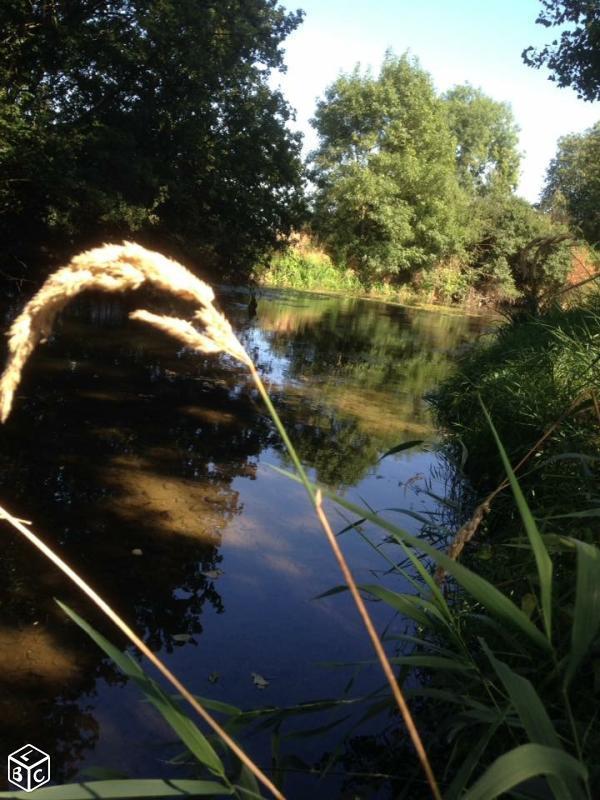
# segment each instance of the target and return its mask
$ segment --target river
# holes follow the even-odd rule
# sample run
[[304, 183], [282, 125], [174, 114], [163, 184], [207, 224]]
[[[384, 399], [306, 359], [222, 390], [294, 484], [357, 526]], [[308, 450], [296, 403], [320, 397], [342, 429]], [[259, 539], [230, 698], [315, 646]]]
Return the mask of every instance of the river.
[[[194, 693], [248, 708], [290, 704], [321, 698], [363, 695], [382, 684], [378, 668], [334, 665], [373, 659], [364, 631], [346, 594], [313, 599], [341, 582], [336, 566], [301, 487], [270, 468], [290, 465], [273, 426], [242, 367], [226, 359], [199, 357], [126, 317], [132, 301], [106, 296], [80, 302], [61, 320], [49, 341], [38, 349], [27, 368], [12, 415], [0, 431], [0, 499], [14, 515], [33, 521], [34, 529], [105, 596]], [[281, 291], [261, 291], [254, 314], [246, 294], [224, 289], [219, 299], [269, 386], [271, 395], [311, 476], [376, 509], [396, 507], [431, 520], [445, 510], [434, 497], [444, 495], [451, 476], [436, 448], [436, 433], [423, 395], [446, 377], [459, 350], [491, 325], [484, 318], [405, 308], [381, 303]], [[3, 525], [3, 556], [0, 566], [0, 760], [28, 741], [51, 754], [53, 782], [82, 779], [92, 767], [110, 768], [133, 777], [191, 776], [189, 765], [169, 763], [182, 749], [155, 711], [57, 607], [53, 597], [65, 601], [122, 647], [126, 644], [61, 575], [13, 531]], [[282, 750], [299, 757], [290, 768], [289, 797], [371, 797], [347, 782], [353, 758], [333, 766], [328, 778], [319, 782], [303, 771], [337, 746], [357, 718], [355, 713], [318, 737], [285, 739]], [[340, 538], [358, 582], [389, 581], [386, 562], [354, 531]], [[261, 764], [269, 766], [268, 736], [257, 734], [245, 743]], [[329, 726], [331, 715], [287, 722], [285, 728]], [[380, 630], [398, 622], [378, 603], [370, 605]], [[397, 522], [418, 533], [423, 521], [394, 511]], [[424, 443], [379, 460], [387, 450], [409, 439]], [[381, 719], [366, 723], [351, 736], [377, 734]], [[333, 528], [343, 529], [348, 521], [331, 508]], [[257, 687], [253, 673], [268, 683]]]

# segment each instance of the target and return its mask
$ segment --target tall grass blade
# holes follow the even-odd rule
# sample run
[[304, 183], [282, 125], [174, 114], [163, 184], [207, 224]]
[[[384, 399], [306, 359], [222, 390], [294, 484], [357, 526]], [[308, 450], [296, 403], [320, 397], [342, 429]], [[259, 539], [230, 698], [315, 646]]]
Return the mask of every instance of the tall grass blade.
[[481, 735], [476, 737], [475, 743], [467, 756], [456, 772], [452, 781], [445, 794], [445, 800], [458, 800], [461, 796], [473, 772], [477, 766], [490, 741], [503, 720], [505, 715], [504, 715], [493, 724], [489, 724], [481, 728]]
[[134, 779], [111, 780], [84, 782], [36, 789], [34, 794], [23, 791], [10, 791], [0, 792], [0, 797], [4, 800], [29, 800], [33, 797], [37, 800], [129, 800], [151, 798], [161, 800], [165, 798], [230, 796], [233, 790], [215, 781], [189, 780]]
[[579, 540], [573, 540], [577, 550], [577, 564], [576, 593], [570, 652], [564, 680], [565, 688], [569, 685], [577, 669], [592, 643], [596, 637], [600, 626], [600, 551], [594, 546]]
[[378, 460], [378, 462], [382, 460], [388, 456], [401, 452], [419, 445], [423, 444], [423, 440], [411, 440], [393, 447], [384, 453]]
[[536, 562], [541, 592], [541, 604], [545, 630], [549, 641], [551, 641], [552, 619], [552, 579], [553, 565], [536, 523], [530, 510], [492, 420], [482, 400], [480, 399], [482, 408], [495, 440], [523, 522]]
[[145, 695], [200, 763], [222, 779], [226, 780], [224, 765], [206, 738], [193, 722], [188, 718], [168, 695], [150, 678], [145, 674], [137, 662], [127, 654], [120, 651], [69, 607], [57, 600], [59, 606], [119, 667], [123, 672], [139, 686]]
[[[519, 718], [531, 742], [562, 750], [562, 744], [546, 710], [537, 692], [529, 680], [517, 674], [505, 663], [496, 658], [484, 642], [480, 640], [483, 648], [494, 670], [500, 679]], [[557, 800], [585, 800], [585, 794], [580, 786], [571, 780], [568, 788], [562, 779], [555, 776], [548, 776], [548, 781]]]
[[[389, 532], [394, 539], [428, 555], [448, 573], [457, 580], [460, 585], [488, 610], [504, 621], [520, 631], [539, 648], [548, 651], [552, 650], [551, 644], [544, 634], [534, 625], [524, 612], [490, 583], [437, 549], [424, 540], [412, 535], [377, 515], [370, 512], [324, 487], [320, 487], [323, 494], [347, 510], [370, 521], [377, 526]], [[294, 474], [276, 467], [271, 468], [293, 480], [298, 480]]]
[[496, 759], [483, 775], [463, 796], [460, 800], [493, 800], [521, 784], [527, 780], [540, 775], [555, 776], [564, 780], [577, 779], [587, 782], [588, 774], [586, 767], [570, 755], [561, 750], [537, 744], [529, 743], [515, 748]]
[[414, 620], [425, 628], [431, 628], [433, 623], [439, 623], [447, 627], [447, 621], [440, 612], [435, 604], [416, 595], [401, 594], [376, 584], [360, 585], [361, 589], [382, 601], [394, 609]]

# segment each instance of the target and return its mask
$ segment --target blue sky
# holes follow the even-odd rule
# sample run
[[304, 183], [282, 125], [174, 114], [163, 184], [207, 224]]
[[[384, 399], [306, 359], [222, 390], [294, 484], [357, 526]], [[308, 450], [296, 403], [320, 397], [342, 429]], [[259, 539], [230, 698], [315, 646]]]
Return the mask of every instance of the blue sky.
[[275, 80], [297, 112], [296, 127], [305, 134], [305, 153], [314, 148], [316, 137], [309, 124], [317, 99], [340, 72], [351, 70], [357, 62], [377, 69], [388, 47], [399, 55], [408, 50], [432, 76], [437, 89], [442, 91], [458, 83], [468, 82], [483, 89], [490, 97], [510, 103], [520, 130], [520, 149], [523, 155], [519, 193], [531, 201], [537, 200], [548, 164], [555, 153], [558, 137], [584, 130], [600, 119], [600, 104], [581, 101], [571, 89], [560, 89], [547, 79], [548, 72], [527, 67], [521, 61], [521, 52], [526, 46], [546, 43], [556, 32], [534, 23], [542, 4], [537, 0], [370, 0], [300, 0], [296, 3], [284, 3], [289, 8], [302, 7], [306, 14], [303, 24], [285, 42], [287, 73]]

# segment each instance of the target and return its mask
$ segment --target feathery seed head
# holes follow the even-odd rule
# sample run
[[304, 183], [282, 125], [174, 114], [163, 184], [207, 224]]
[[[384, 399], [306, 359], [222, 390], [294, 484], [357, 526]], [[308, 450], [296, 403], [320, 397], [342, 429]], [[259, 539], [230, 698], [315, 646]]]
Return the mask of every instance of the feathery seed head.
[[200, 334], [189, 321], [173, 317], [165, 317], [141, 310], [131, 313], [131, 317], [151, 324], [193, 348], [205, 353], [225, 352], [248, 365], [250, 360], [225, 317], [213, 306], [214, 296], [213, 289], [176, 261], [131, 242], [125, 242], [121, 245], [108, 244], [81, 253], [73, 258], [68, 265], [51, 274], [37, 293], [26, 305], [9, 330], [9, 356], [7, 365], [0, 379], [0, 420], [4, 423], [11, 410], [15, 391], [19, 384], [23, 368], [37, 344], [50, 334], [56, 316], [73, 297], [89, 289], [113, 292], [133, 290], [147, 283], [191, 302], [199, 307], [194, 316], [205, 325], [206, 331]]

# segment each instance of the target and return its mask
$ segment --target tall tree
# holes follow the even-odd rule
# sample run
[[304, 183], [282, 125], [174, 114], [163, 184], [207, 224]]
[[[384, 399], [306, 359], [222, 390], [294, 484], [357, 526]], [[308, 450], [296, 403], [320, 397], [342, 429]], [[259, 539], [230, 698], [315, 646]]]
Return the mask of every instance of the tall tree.
[[547, 170], [546, 182], [542, 196], [542, 204], [547, 208], [565, 210], [573, 223], [579, 227], [587, 240], [592, 244], [600, 244], [600, 122], [582, 134], [572, 134], [559, 139], [557, 154]]
[[387, 53], [377, 78], [356, 68], [351, 74], [341, 76], [327, 89], [324, 99], [319, 102], [313, 124], [319, 134], [320, 146], [312, 156], [313, 176], [316, 186], [314, 224], [317, 231], [337, 259], [349, 263], [367, 280], [390, 277], [429, 267], [439, 258], [454, 251], [461, 240], [456, 210], [461, 197], [454, 162], [454, 140], [448, 126], [444, 107], [435, 93], [430, 76], [420, 68], [418, 61], [405, 55], [399, 58]]
[[541, 0], [543, 7], [536, 22], [548, 28], [567, 26], [553, 42], [538, 50], [530, 46], [523, 51], [522, 56], [525, 63], [536, 68], [546, 66], [551, 70], [550, 79], [557, 82], [560, 87], [570, 86], [575, 89], [579, 97], [591, 101], [600, 99], [600, 2], [596, 0]]
[[200, 257], [225, 271], [244, 271], [256, 256], [296, 223], [301, 209], [300, 138], [286, 127], [293, 113], [279, 92], [269, 88], [269, 73], [283, 67], [282, 41], [301, 22], [301, 12], [289, 13], [274, 0], [72, 0], [5, 0], [0, 6], [0, 249], [4, 258], [25, 261], [62, 256], [65, 251], [109, 237], [132, 236], [173, 249], [189, 257]]
[[464, 187], [480, 192], [494, 184], [503, 186], [508, 190], [514, 190], [518, 182], [520, 158], [518, 150], [518, 129], [510, 106], [486, 96], [481, 90], [467, 84], [453, 87], [443, 97], [446, 106], [450, 128], [456, 139], [456, 162], [460, 180]]

